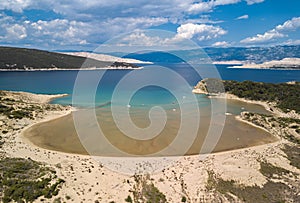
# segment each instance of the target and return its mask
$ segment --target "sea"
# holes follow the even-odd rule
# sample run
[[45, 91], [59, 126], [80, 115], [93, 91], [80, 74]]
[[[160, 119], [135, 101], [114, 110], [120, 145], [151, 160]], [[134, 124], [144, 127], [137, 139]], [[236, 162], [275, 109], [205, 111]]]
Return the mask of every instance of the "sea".
[[[112, 98], [112, 95], [115, 91], [116, 87], [120, 82], [123, 86], [134, 86], [135, 90], [135, 94], [133, 95], [129, 104], [133, 107], [148, 105], [167, 105], [176, 102], [176, 92], [180, 91], [182, 95], [191, 93], [189, 88], [182, 88], [185, 84], [176, 80], [181, 77], [192, 89], [202, 78], [200, 72], [206, 75], [204, 70], [210, 71], [211, 66], [200, 65], [196, 68], [203, 69], [200, 71], [196, 71], [188, 65], [184, 64], [157, 64], [146, 66], [140, 70], [72, 70], [31, 71], [0, 71], [0, 90], [23, 91], [42, 94], [69, 94], [69, 96], [53, 100], [52, 103], [65, 105], [86, 106], [92, 105], [90, 101], [76, 99], [80, 103], [75, 103], [72, 97], [74, 90], [74, 85], [79, 75], [85, 78], [86, 83], [81, 81], [77, 86], [85, 87], [78, 92], [86, 96], [92, 88], [88, 84], [90, 78], [98, 77], [99, 81], [97, 89], [95, 93], [95, 105], [102, 105], [109, 104]], [[300, 70], [285, 70], [263, 69], [239, 69], [229, 68], [231, 65], [214, 65], [220, 79], [225, 80], [230, 80], [243, 81], [247, 80], [251, 81], [273, 83], [282, 83], [292, 81], [300, 81]], [[127, 78], [127, 83], [121, 79], [130, 74], [137, 71], [136, 77], [132, 76]], [[118, 94], [123, 94], [124, 88], [119, 88]], [[129, 83], [130, 80], [138, 81], [134, 85]], [[152, 72], [154, 66], [162, 68]], [[199, 99], [205, 99], [204, 97], [198, 96]], [[169, 71], [161, 71], [159, 71], [165, 69]], [[174, 72], [178, 74], [171, 74]], [[147, 79], [147, 85], [145, 82]]]

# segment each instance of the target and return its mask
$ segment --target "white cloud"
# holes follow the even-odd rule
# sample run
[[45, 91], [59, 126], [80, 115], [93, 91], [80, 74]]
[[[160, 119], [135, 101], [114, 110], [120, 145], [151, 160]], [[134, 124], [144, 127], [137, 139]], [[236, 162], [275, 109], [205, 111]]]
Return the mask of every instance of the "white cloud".
[[294, 29], [300, 28], [300, 17], [294, 17], [296, 18], [292, 18], [292, 19], [285, 22], [284, 24], [276, 26], [276, 30], [281, 31], [296, 30]]
[[[184, 37], [191, 37], [200, 41], [209, 40], [225, 34], [227, 32], [220, 27], [206, 24], [214, 24], [222, 22], [221, 20], [215, 21], [211, 20], [209, 15], [203, 18], [199, 15], [195, 18], [191, 19], [191, 14], [198, 14], [202, 12], [206, 12], [213, 11], [215, 7], [226, 5], [235, 4], [246, 0], [153, 0], [154, 1], [144, 0], [135, 1], [129, 0], [55, 0], [0, 0], [0, 10], [9, 10], [21, 13], [26, 10], [36, 9], [47, 13], [46, 17], [52, 20], [33, 21], [31, 17], [26, 16], [27, 12], [25, 13], [12, 16], [13, 19], [8, 20], [2, 23], [0, 15], [0, 41], [5, 43], [5, 39], [9, 39], [8, 35], [17, 40], [30, 44], [37, 44], [46, 43], [55, 45], [60, 44], [92, 44], [101, 43], [109, 39], [113, 36], [138, 29], [145, 29], [160, 25], [167, 23], [179, 24], [177, 39]], [[249, 4], [261, 2], [263, 0], [247, 0]]]
[[28, 21], [30, 20], [22, 21], [23, 20], [18, 21], [8, 16], [2, 15], [0, 18], [0, 42], [5, 43], [11, 43], [22, 42], [25, 44], [37, 44], [41, 46], [50, 44], [54, 46], [58, 45], [85, 44], [87, 43], [87, 39], [89, 35], [94, 28], [87, 23], [74, 21], [70, 21], [65, 19], [57, 19], [49, 21], [44, 21], [40, 20], [35, 22]]
[[227, 42], [225, 41], [220, 41], [219, 42], [215, 42], [215, 43], [211, 45], [214, 47], [227, 47], [231, 45]]
[[242, 0], [215, 0], [214, 3], [215, 6], [224, 5], [235, 4], [240, 2]]
[[212, 11], [214, 7], [222, 5], [226, 5], [239, 3], [242, 0], [210, 0], [212, 1], [207, 1], [203, 2], [195, 3], [190, 6], [187, 11], [190, 13], [199, 13], [208, 12]]
[[281, 25], [276, 26], [274, 29], [268, 31], [263, 34], [257, 34], [257, 35], [253, 37], [249, 37], [245, 39], [241, 40], [241, 43], [247, 44], [264, 43], [272, 41], [275, 39], [280, 38], [287, 37], [288, 35], [284, 32], [293, 31], [299, 28], [300, 28], [300, 17], [295, 17], [297, 18], [294, 18], [285, 22]]
[[249, 37], [245, 39], [241, 40], [241, 43], [249, 44], [262, 43], [268, 42], [273, 40], [277, 38], [281, 38], [286, 36], [285, 35], [281, 33], [274, 29], [268, 31], [263, 34], [257, 34], [257, 35], [253, 37]]
[[186, 19], [184, 19], [176, 21], [176, 23], [181, 24], [193, 23], [194, 24], [218, 24], [223, 22], [225, 21], [219, 20], [214, 20], [210, 19], [210, 16], [206, 15], [201, 15], [200, 18]]
[[236, 18], [236, 20], [248, 19], [250, 17], [247, 15], [243, 15], [241, 16]]
[[147, 46], [149, 47], [158, 45], [159, 46], [164, 45], [166, 41], [158, 36], [149, 36], [144, 33], [145, 32], [140, 31], [136, 31], [127, 36], [123, 37], [121, 41], [124, 45], [129, 46]]
[[290, 40], [288, 40], [282, 44], [289, 45], [300, 45], [300, 40], [299, 39], [295, 40], [288, 39]]
[[53, 43], [54, 42], [64, 44], [84, 44], [86, 43], [86, 39], [93, 28], [92, 26], [86, 23], [74, 21], [69, 21], [65, 19], [54, 19], [56, 20], [46, 21], [39, 20], [38, 22], [27, 23], [28, 28], [31, 30], [31, 36], [42, 40], [45, 39], [51, 39]]
[[109, 39], [113, 36], [126, 32], [130, 32], [136, 29], [143, 29], [169, 22], [167, 18], [151, 18], [143, 17], [137, 18], [129, 17], [108, 19], [101, 21], [93, 21], [83, 22], [74, 20], [60, 19], [48, 20], [50, 21], [40, 20], [33, 22], [29, 20], [24, 21], [15, 19], [12, 17], [2, 14], [0, 17], [0, 42], [14, 42], [14, 40], [23, 40], [24, 43], [31, 43], [48, 46], [62, 45], [76, 45], [80, 44], [82, 45], [102, 42]]
[[5, 10], [5, 9], [14, 11], [15, 12], [21, 12], [26, 8], [32, 4], [32, 0], [3, 0], [1, 1], [0, 2], [0, 10]]
[[261, 3], [265, 1], [263, 0], [246, 0], [247, 4], [250, 5], [258, 3]]
[[156, 26], [167, 23], [169, 19], [160, 17], [155, 18], [153, 16], [152, 18], [146, 17], [140, 17], [136, 18], [130, 17], [118, 18], [120, 17], [117, 18], [109, 19], [105, 21], [100, 23], [102, 27], [107, 27], [107, 29], [111, 29], [116, 31], [114, 32], [121, 32], [121, 31], [125, 32], [132, 31], [137, 28], [141, 29], [144, 28], [148, 28], [154, 26]]
[[9, 40], [20, 40], [26, 38], [27, 36], [26, 28], [24, 26], [16, 24], [15, 24], [11, 26], [7, 28], [6, 27], [7, 35], [6, 39]]
[[219, 36], [224, 35], [228, 32], [218, 26], [209, 25], [203, 24], [198, 24], [186, 23], [188, 24], [184, 24], [177, 28], [177, 33], [175, 37], [175, 39], [188, 39], [197, 38], [199, 41], [208, 40], [219, 37]]
[[189, 7], [187, 11], [190, 13], [199, 13], [208, 12], [212, 10], [214, 6], [213, 2], [211, 1], [209, 2], [201, 2], [194, 4], [191, 5], [190, 8]]

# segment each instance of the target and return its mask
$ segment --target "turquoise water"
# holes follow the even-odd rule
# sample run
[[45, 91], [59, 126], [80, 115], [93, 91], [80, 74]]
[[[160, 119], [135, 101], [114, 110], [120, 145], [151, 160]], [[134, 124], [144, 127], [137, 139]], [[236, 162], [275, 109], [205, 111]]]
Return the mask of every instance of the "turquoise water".
[[[69, 96], [53, 100], [52, 103], [71, 105], [84, 108], [65, 117], [41, 124], [30, 129], [31, 141], [37, 145], [49, 149], [74, 153], [82, 153], [86, 155], [86, 151], [95, 155], [116, 156], [132, 155], [151, 155], [158, 156], [190, 154], [195, 154], [203, 152], [220, 151], [245, 147], [274, 141], [274, 138], [264, 131], [236, 121], [234, 116], [225, 116], [225, 112], [236, 115], [245, 110], [250, 112], [267, 113], [262, 106], [236, 101], [226, 101], [222, 99], [210, 99], [202, 95], [192, 93], [193, 86], [202, 78], [195, 70], [188, 66], [170, 64], [164, 65], [166, 69], [161, 69], [157, 72], [153, 65], [140, 70], [132, 71], [128, 70], [90, 71], [75, 71], [47, 71], [25, 72], [0, 72], [0, 89], [49, 94], [68, 93]], [[277, 83], [300, 79], [300, 71], [229, 69], [224, 66], [216, 66], [223, 80], [251, 80]], [[200, 66], [202, 75], [210, 75], [212, 66]], [[163, 111], [148, 111], [154, 106], [159, 106], [165, 110], [166, 122], [164, 126]], [[84, 79], [77, 88], [78, 94], [74, 94], [74, 88], [78, 77]], [[85, 107], [98, 107], [96, 114]], [[103, 135], [99, 141], [98, 125], [103, 133]], [[217, 136], [221, 136], [220, 141], [216, 142]], [[115, 148], [120, 149], [122, 153], [116, 152]], [[115, 112], [110, 107], [118, 107]], [[172, 144], [173, 140], [178, 140], [177, 144]], [[136, 126], [142, 129], [135, 129]], [[101, 80], [96, 80], [103, 76]], [[75, 98], [76, 103], [72, 103]], [[157, 130], [161, 128], [161, 133]], [[149, 139], [150, 134], [153, 138]], [[124, 127], [120, 128], [119, 124]]]
[[[139, 71], [139, 76], [122, 85], [126, 87], [131, 87], [130, 81], [136, 81], [143, 82], [151, 77], [155, 78], [159, 81], [164, 81], [169, 84], [168, 88], [162, 88], [155, 85], [146, 86], [138, 90], [132, 97], [129, 103], [130, 106], [139, 107], [143, 107], [151, 105], [161, 105], [170, 108], [177, 104], [177, 99], [175, 94], [179, 95], [184, 102], [190, 102], [192, 87], [202, 78], [199, 74], [187, 65], [181, 64], [163, 64], [163, 66], [172, 71], [174, 71], [187, 81], [189, 88], [184, 87], [177, 82], [177, 78], [166, 74], [161, 74], [151, 75], [151, 67], [147, 67]], [[72, 96], [74, 84], [79, 71], [47, 71], [21, 72], [0, 72], [0, 89], [4, 90], [23, 91], [46, 94], [51, 94], [66, 93], [71, 96], [57, 99], [51, 102], [68, 105], [72, 103]], [[81, 99], [78, 99], [79, 103], [72, 105], [81, 106], [89, 106], [94, 105], [93, 101], [84, 99], [92, 94], [88, 85], [89, 79], [95, 77], [95, 75], [104, 73], [96, 91], [95, 104], [101, 106], [109, 105], [112, 99], [112, 95], [121, 79], [133, 71], [127, 70], [109, 70], [104, 72], [103, 70], [95, 70], [93, 71], [84, 71], [87, 83], [80, 92]], [[220, 75], [223, 80], [233, 80], [242, 81], [247, 80], [265, 82], [278, 83], [290, 81], [300, 81], [300, 70], [272, 70], [240, 69], [230, 69], [223, 65], [218, 65], [217, 69]], [[198, 102], [203, 106], [208, 105], [209, 101], [201, 95], [197, 95]], [[126, 94], [132, 90], [124, 88], [115, 94]], [[203, 73], [208, 72], [211, 67], [199, 66]], [[120, 105], [125, 105], [127, 101], [124, 98], [124, 101], [119, 100]], [[123, 98], [120, 95], [118, 98]]]

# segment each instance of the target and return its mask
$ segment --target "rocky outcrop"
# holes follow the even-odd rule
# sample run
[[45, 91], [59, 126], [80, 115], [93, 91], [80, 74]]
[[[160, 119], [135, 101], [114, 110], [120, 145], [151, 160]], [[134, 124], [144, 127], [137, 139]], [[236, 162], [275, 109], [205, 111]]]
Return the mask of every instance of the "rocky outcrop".
[[223, 86], [222, 80], [211, 78], [207, 78], [202, 80], [194, 87], [193, 93], [204, 94], [212, 96], [219, 95], [225, 93], [224, 84]]

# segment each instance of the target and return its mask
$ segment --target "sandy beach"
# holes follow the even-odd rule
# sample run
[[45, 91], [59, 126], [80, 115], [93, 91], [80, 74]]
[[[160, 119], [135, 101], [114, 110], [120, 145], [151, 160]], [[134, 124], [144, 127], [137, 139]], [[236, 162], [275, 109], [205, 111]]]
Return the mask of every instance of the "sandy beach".
[[[258, 186], [263, 187], [270, 179], [263, 175], [260, 170], [262, 161], [265, 161], [277, 167], [281, 167], [296, 175], [291, 178], [292, 183], [297, 182], [297, 176], [299, 178], [300, 170], [292, 165], [286, 155], [282, 150], [286, 144], [293, 145], [281, 136], [282, 131], [275, 128], [272, 130], [264, 128], [275, 136], [280, 140], [272, 143], [235, 150], [205, 155], [184, 156], [168, 167], [154, 174], [150, 174], [150, 181], [165, 195], [168, 202], [180, 202], [183, 196], [187, 197], [187, 202], [229, 202], [228, 197], [217, 191], [217, 188], [212, 190], [207, 187], [210, 170], [218, 177], [224, 180], [233, 181], [237, 184], [245, 186]], [[56, 170], [58, 176], [62, 178], [66, 181], [57, 197], [66, 202], [123, 202], [128, 195], [132, 195], [131, 191], [135, 188], [135, 177], [111, 171], [93, 158], [89, 156], [71, 154], [43, 149], [34, 145], [23, 136], [23, 132], [35, 124], [51, 120], [69, 114], [74, 110], [70, 107], [61, 107], [55, 105], [58, 109], [50, 111], [46, 110], [36, 116], [34, 120], [26, 120], [22, 121], [13, 119], [4, 121], [2, 116], [2, 122], [9, 122], [1, 125], [1, 130], [7, 125], [13, 126], [10, 131], [3, 136], [5, 140], [2, 150], [10, 157], [15, 157], [30, 158], [39, 162], [43, 162], [52, 167]], [[7, 92], [8, 97], [19, 97], [31, 104], [48, 105], [47, 102], [51, 99], [60, 95], [38, 95], [27, 93], [11, 93]], [[266, 103], [260, 103], [269, 108], [275, 108]], [[54, 198], [45, 201], [53, 202]], [[280, 116], [288, 116], [281, 112]], [[231, 99], [238, 99], [228, 95]], [[233, 197], [239, 202], [238, 197]]]

